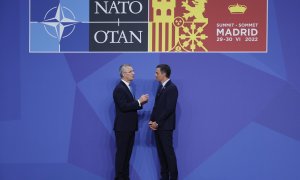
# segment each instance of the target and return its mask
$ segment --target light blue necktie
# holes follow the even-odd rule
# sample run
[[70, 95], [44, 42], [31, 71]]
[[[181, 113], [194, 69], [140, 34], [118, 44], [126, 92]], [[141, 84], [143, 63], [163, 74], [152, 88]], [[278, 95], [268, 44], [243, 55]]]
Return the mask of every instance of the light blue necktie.
[[133, 97], [135, 97], [133, 93], [130, 85], [128, 85], [128, 87]]

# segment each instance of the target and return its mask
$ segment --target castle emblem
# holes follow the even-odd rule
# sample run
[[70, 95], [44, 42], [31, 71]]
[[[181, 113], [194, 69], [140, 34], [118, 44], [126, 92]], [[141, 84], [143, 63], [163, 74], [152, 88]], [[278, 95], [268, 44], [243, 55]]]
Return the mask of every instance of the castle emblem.
[[209, 51], [205, 46], [205, 41], [208, 37], [204, 32], [205, 28], [208, 24], [208, 18], [204, 17], [205, 9], [205, 5], [207, 2], [207, 0], [186, 0], [182, 1], [170, 0], [152, 0], [152, 7], [150, 7], [150, 11], [152, 14], [152, 18], [149, 23], [149, 39], [148, 43], [149, 52], [186, 52], [205, 51]]

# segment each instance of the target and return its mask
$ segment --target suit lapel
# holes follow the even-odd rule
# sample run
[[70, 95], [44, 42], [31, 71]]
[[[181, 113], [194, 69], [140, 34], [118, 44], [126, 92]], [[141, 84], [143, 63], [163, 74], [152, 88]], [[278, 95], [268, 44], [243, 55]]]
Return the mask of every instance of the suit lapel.
[[161, 83], [157, 91], [156, 98], [157, 98], [162, 95], [171, 83], [171, 81], [170, 79], [164, 87], [162, 87]]
[[156, 97], [158, 97], [160, 94], [161, 89], [162, 91], [162, 85], [160, 84], [158, 88], [156, 93]]
[[131, 97], [132, 97], [133, 100], [134, 98], [134, 97], [132, 93], [130, 91], [126, 84], [122, 81], [120, 81], [120, 83], [123, 87], [124, 88], [126, 89], [127, 94]]

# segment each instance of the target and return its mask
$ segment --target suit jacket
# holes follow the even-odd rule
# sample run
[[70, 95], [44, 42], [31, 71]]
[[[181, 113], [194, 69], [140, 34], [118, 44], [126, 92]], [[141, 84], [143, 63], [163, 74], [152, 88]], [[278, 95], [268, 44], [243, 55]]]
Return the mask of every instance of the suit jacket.
[[176, 107], [178, 95], [178, 91], [176, 85], [171, 82], [173, 81], [169, 80], [163, 89], [159, 88], [158, 88], [155, 100], [154, 106], [152, 111], [151, 118], [152, 121], [156, 121], [158, 124], [158, 130], [173, 130], [175, 129], [176, 111]]
[[137, 110], [142, 109], [142, 106], [139, 106], [139, 104], [137, 100], [136, 101], [128, 88], [124, 82], [120, 81], [120, 82], [115, 88], [113, 92], [113, 97], [115, 105], [115, 109], [116, 113], [114, 124], [114, 130], [117, 131], [136, 131], [138, 128], [138, 117]]

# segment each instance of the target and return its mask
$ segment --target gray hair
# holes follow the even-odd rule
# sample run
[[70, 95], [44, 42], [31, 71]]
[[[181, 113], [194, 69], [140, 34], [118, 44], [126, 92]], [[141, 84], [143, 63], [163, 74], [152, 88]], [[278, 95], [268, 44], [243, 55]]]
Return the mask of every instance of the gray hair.
[[123, 76], [123, 72], [124, 72], [126, 67], [133, 67], [129, 64], [122, 64], [119, 68], [120, 77], [122, 78]]

